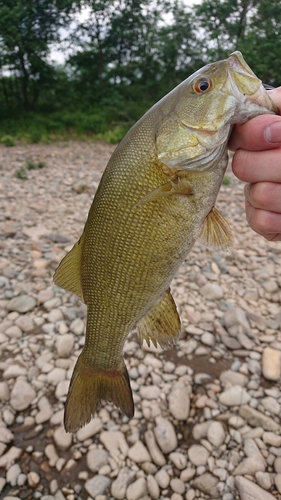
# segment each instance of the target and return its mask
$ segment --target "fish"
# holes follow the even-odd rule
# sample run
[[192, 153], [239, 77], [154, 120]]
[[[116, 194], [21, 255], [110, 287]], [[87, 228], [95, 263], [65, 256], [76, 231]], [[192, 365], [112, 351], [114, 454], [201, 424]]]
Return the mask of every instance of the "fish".
[[54, 282], [59, 286], [77, 295], [87, 306], [87, 314], [85, 344], [74, 368], [65, 406], [64, 423], [66, 432], [74, 432], [88, 423], [100, 407], [102, 400], [112, 403], [131, 419], [134, 414], [134, 402], [127, 369], [122, 354], [125, 341], [131, 330], [136, 326], [141, 340], [165, 348], [173, 346], [179, 336], [181, 325], [176, 305], [170, 291], [170, 283], [197, 239], [214, 249], [228, 249], [233, 243], [231, 230], [223, 215], [216, 209], [215, 204], [228, 162], [227, 142], [234, 124], [243, 123], [258, 115], [279, 112], [261, 83], [247, 64], [240, 52], [236, 51], [224, 60], [208, 64], [191, 75], [147, 111], [128, 132], [114, 151], [107, 165], [95, 195], [81, 236], [59, 265], [54, 274]]

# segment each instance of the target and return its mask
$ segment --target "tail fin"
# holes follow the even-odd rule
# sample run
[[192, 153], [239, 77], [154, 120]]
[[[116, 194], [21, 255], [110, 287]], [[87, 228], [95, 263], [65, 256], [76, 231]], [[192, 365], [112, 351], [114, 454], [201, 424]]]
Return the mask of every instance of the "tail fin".
[[124, 361], [122, 360], [119, 367], [115, 370], [103, 370], [97, 369], [85, 363], [81, 357], [82, 352], [76, 363], [72, 377], [65, 407], [64, 424], [66, 432], [74, 432], [88, 423], [99, 408], [102, 399], [114, 403], [124, 413], [131, 419], [134, 414], [134, 406], [128, 373]]

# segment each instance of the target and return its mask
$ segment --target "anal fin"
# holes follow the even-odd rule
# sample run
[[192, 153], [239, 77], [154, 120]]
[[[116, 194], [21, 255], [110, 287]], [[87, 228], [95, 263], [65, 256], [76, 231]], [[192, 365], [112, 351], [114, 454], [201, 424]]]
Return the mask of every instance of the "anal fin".
[[56, 270], [53, 279], [55, 284], [66, 290], [74, 293], [84, 302], [83, 296], [81, 280], [81, 272], [82, 250], [83, 248], [84, 232], [81, 237], [75, 244], [73, 247], [62, 260]]
[[174, 345], [180, 333], [180, 320], [174, 300], [169, 289], [168, 289], [149, 312], [137, 323], [138, 330], [141, 341], [146, 340], [147, 344], [150, 345], [150, 340], [156, 348], [158, 343], [163, 349]]
[[216, 249], [228, 249], [233, 246], [233, 236], [230, 228], [226, 220], [214, 206], [205, 219], [201, 227], [198, 237], [199, 241], [211, 248]]

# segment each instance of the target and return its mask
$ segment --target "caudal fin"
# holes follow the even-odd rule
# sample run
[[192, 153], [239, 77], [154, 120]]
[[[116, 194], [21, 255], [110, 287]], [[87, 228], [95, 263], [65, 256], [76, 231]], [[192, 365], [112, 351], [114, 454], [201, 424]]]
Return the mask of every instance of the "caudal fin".
[[84, 362], [80, 355], [75, 366], [69, 390], [65, 407], [64, 424], [66, 432], [74, 432], [88, 423], [99, 408], [102, 400], [111, 402], [121, 409], [121, 411], [131, 419], [134, 414], [134, 406], [128, 373], [124, 361], [120, 362], [120, 367], [114, 370], [104, 370], [96, 369]]

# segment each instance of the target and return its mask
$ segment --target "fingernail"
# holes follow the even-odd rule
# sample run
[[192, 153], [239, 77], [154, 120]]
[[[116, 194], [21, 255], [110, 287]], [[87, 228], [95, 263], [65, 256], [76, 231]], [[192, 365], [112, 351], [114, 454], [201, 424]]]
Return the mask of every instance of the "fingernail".
[[265, 129], [264, 136], [266, 140], [270, 143], [274, 143], [276, 144], [281, 143], [281, 120], [270, 125]]

